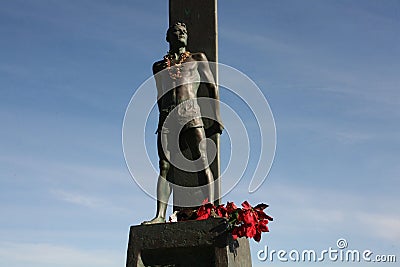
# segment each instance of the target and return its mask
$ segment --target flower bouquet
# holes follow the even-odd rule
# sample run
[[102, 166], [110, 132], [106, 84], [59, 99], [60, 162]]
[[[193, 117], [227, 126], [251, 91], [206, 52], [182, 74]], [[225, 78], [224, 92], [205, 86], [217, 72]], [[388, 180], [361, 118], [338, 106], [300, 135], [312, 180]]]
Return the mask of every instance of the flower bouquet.
[[193, 220], [203, 220], [211, 217], [216, 218], [226, 218], [228, 222], [227, 231], [231, 232], [234, 240], [240, 237], [252, 238], [258, 242], [260, 241], [262, 232], [270, 232], [267, 225], [269, 221], [273, 221], [273, 218], [263, 211], [269, 206], [263, 203], [257, 205], [253, 208], [246, 200], [242, 204], [242, 208], [238, 208], [233, 202], [229, 202], [225, 205], [223, 204], [216, 206], [206, 200], [197, 210], [185, 209], [175, 212], [170, 218], [170, 222]]

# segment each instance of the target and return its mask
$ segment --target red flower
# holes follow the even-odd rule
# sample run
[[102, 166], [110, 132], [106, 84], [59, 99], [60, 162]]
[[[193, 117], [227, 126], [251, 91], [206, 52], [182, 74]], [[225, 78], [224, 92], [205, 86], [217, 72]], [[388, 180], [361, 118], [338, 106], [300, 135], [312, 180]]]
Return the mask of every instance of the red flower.
[[245, 200], [242, 204], [242, 206], [244, 210], [248, 210], [252, 209], [252, 206], [246, 201]]
[[269, 220], [262, 220], [258, 222], [257, 226], [257, 230], [261, 232], [269, 232], [268, 225], [267, 227], [268, 221]]
[[254, 225], [256, 224], [258, 220], [257, 219], [257, 215], [254, 211], [250, 210], [244, 210], [240, 211], [239, 212], [239, 221], [241, 221], [245, 223], [245, 224]]
[[273, 221], [273, 218], [266, 214], [265, 213], [263, 210], [268, 207], [268, 205], [263, 203], [261, 203], [254, 207], [254, 209], [257, 213], [258, 216], [260, 220], [263, 219], [269, 219], [267, 220]]
[[263, 203], [261, 203], [257, 205], [253, 208], [256, 210], [263, 210], [268, 207], [268, 205]]
[[196, 220], [201, 220], [208, 219], [211, 215], [212, 210], [216, 208], [215, 207], [213, 204], [209, 203], [203, 205], [198, 209], [197, 213], [197, 217]]
[[226, 207], [228, 213], [230, 214], [237, 210], [237, 206], [232, 202], [227, 202]]
[[203, 200], [202, 205], [208, 204], [209, 202], [208, 198], [207, 198]]
[[232, 232], [232, 236], [235, 241], [238, 237], [244, 237], [245, 235], [245, 227], [244, 225], [240, 225], [240, 226], [234, 228]]
[[246, 237], [251, 238], [252, 238], [256, 235], [257, 231], [256, 227], [254, 226], [256, 225], [251, 224], [253, 225], [246, 225], [245, 228], [246, 233]]
[[191, 219], [202, 220], [212, 217], [219, 217], [228, 219], [227, 231], [231, 231], [233, 239], [235, 240], [240, 237], [252, 238], [258, 242], [261, 240], [261, 236], [263, 232], [269, 232], [268, 225], [267, 227], [268, 222], [274, 219], [268, 215], [263, 211], [269, 206], [262, 203], [252, 207], [246, 200], [242, 204], [242, 208], [238, 208], [233, 202], [227, 202], [226, 206], [223, 205], [215, 206], [206, 199], [199, 208], [191, 213], [187, 213], [181, 210], [177, 215], [179, 221]]
[[216, 214], [220, 217], [224, 218], [228, 218], [229, 216], [227, 209], [228, 208], [225, 208], [223, 204], [221, 205], [219, 205], [216, 209]]
[[259, 231], [257, 231], [255, 237], [254, 235], [254, 239], [257, 243], [258, 242], [261, 240], [261, 232]]
[[268, 220], [260, 220], [257, 225], [256, 232], [255, 237], [254, 235], [254, 239], [257, 243], [258, 242], [261, 240], [261, 236], [262, 232], [269, 232], [269, 230], [266, 224], [268, 223]]

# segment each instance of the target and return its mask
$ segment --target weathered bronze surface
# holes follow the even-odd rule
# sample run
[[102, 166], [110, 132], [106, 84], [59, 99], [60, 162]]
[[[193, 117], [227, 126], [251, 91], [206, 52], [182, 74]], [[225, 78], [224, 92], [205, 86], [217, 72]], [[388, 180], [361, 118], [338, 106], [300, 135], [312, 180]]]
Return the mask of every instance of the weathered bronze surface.
[[[219, 101], [218, 89], [206, 57], [204, 53], [191, 53], [186, 50], [188, 36], [186, 25], [181, 22], [177, 22], [168, 29], [166, 39], [170, 47], [168, 54], [163, 59], [153, 64], [153, 73], [155, 78], [158, 94], [157, 102], [159, 111], [159, 122], [157, 132], [157, 142], [160, 172], [157, 187], [157, 210], [156, 217], [152, 220], [143, 223], [148, 224], [165, 222], [167, 205], [174, 184], [182, 186], [184, 191], [186, 187], [206, 185], [206, 196], [199, 200], [198, 206], [203, 199], [215, 200], [214, 177], [209, 165], [207, 154], [207, 146], [205, 141], [206, 133], [201, 115], [201, 110], [198, 101], [198, 91], [201, 83], [207, 90], [209, 98], [216, 100], [210, 102], [211, 109], [208, 113], [215, 119], [207, 130], [208, 135], [221, 134], [223, 129], [219, 112]], [[196, 161], [199, 179], [192, 179], [192, 184], [187, 184], [180, 176], [177, 171], [180, 167], [176, 165], [174, 160], [181, 152], [182, 146], [190, 150], [190, 160]], [[170, 172], [173, 165], [175, 170]]]

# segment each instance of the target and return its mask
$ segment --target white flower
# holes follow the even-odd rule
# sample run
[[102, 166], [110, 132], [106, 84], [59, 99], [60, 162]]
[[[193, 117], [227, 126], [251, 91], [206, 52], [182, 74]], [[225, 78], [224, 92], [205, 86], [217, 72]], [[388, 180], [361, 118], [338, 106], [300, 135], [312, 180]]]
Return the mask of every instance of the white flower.
[[169, 218], [169, 222], [177, 222], [178, 220], [177, 221], [178, 218], [177, 217], [178, 211], [175, 211]]

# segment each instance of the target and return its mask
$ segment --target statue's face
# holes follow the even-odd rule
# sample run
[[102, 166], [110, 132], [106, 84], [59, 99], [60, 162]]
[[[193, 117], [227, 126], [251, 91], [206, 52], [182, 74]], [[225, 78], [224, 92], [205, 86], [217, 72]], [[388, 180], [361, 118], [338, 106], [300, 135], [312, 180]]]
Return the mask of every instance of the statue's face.
[[187, 44], [187, 31], [185, 27], [181, 26], [177, 25], [179, 26], [174, 26], [173, 28], [168, 31], [168, 39], [167, 37], [168, 42], [172, 45], [181, 45], [186, 46]]

